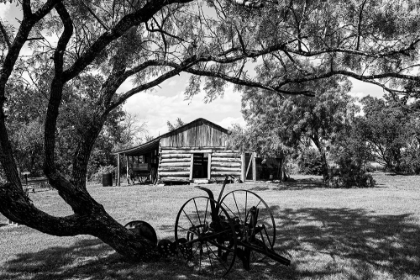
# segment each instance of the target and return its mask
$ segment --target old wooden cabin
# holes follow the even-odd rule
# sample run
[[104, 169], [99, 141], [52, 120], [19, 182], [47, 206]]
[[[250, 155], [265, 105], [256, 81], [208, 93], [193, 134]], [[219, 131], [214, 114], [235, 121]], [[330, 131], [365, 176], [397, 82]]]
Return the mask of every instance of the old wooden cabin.
[[[120, 156], [124, 157], [127, 163], [127, 174], [136, 173], [140, 176], [143, 174], [151, 177], [153, 182], [159, 181], [164, 183], [173, 182], [216, 181], [222, 181], [227, 174], [244, 182], [247, 173], [252, 174], [256, 174], [255, 163], [253, 164], [254, 168], [245, 169], [246, 163], [251, 162], [250, 156], [235, 150], [229, 149], [227, 140], [229, 132], [224, 128], [205, 119], [201, 118], [160, 136], [146, 143], [139, 146], [115, 152], [118, 156], [118, 163], [120, 163]], [[117, 174], [117, 186], [120, 183], [119, 174]], [[252, 175], [253, 179], [256, 179], [256, 175]]]

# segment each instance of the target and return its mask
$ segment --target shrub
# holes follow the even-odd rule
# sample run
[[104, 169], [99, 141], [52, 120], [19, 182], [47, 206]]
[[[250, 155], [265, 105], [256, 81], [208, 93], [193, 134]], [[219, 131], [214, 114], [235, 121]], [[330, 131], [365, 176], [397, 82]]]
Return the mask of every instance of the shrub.
[[420, 174], [420, 150], [416, 149], [407, 149], [403, 154], [401, 163], [400, 168], [403, 173], [410, 174]]
[[364, 168], [363, 160], [355, 156], [349, 150], [345, 150], [338, 154], [336, 161], [338, 167], [336, 174], [332, 174], [327, 182], [327, 186], [335, 188], [349, 188], [353, 187], [366, 188], [375, 186], [375, 182], [371, 174], [367, 173], [365, 166]]
[[314, 175], [321, 175], [323, 174], [322, 169], [323, 171], [322, 165], [323, 165], [319, 152], [314, 149], [309, 149], [305, 151], [304, 151], [301, 156], [298, 163], [300, 172], [301, 174]]
[[331, 177], [326, 183], [328, 187], [335, 188], [349, 188], [354, 187], [365, 188], [369, 188], [374, 187], [376, 183], [371, 174], [365, 173], [362, 173], [358, 174], [345, 174]]

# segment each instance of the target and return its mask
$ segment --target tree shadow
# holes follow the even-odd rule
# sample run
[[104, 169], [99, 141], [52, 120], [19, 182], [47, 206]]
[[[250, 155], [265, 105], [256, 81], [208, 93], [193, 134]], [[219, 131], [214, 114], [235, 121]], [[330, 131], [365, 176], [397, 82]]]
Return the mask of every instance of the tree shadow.
[[163, 225], [159, 226], [159, 230], [167, 232], [173, 232], [174, 230], [174, 225], [172, 224], [165, 224], [167, 225]]
[[[0, 274], [0, 279], [21, 279], [28, 275], [32, 275], [31, 279], [37, 280], [46, 279], [67, 279], [75, 274], [74, 268], [77, 267], [78, 275], [84, 274], [89, 275], [87, 266], [103, 266], [109, 259], [109, 257], [103, 259], [99, 257], [110, 254], [111, 248], [99, 240], [95, 239], [77, 241], [73, 246], [67, 247], [51, 247], [47, 249], [32, 253], [24, 253], [16, 255], [16, 258], [5, 263], [3, 274]], [[91, 258], [95, 260], [85, 261]]]
[[304, 208], [302, 209], [287, 209], [276, 213], [276, 218], [280, 218], [281, 222], [277, 226], [278, 233], [277, 244], [277, 249], [291, 253], [294, 257], [293, 261], [297, 267], [298, 274], [302, 277], [314, 278], [323, 275], [346, 275], [346, 279], [378, 279], [378, 274], [391, 275], [396, 279], [400, 279], [407, 275], [420, 277], [420, 226], [413, 221], [417, 219], [410, 214], [398, 215], [376, 215], [363, 209], [352, 209]]
[[[270, 207], [276, 220], [277, 235], [275, 248], [276, 252], [292, 260], [291, 267], [285, 267], [269, 259], [265, 259], [262, 263], [252, 264], [250, 271], [244, 271], [239, 260], [235, 261], [235, 268], [227, 277], [231, 279], [305, 279], [378, 279], [385, 278], [389, 279], [416, 278], [420, 277], [420, 227], [415, 216], [410, 214], [398, 215], [376, 215], [363, 209], [331, 208], [317, 208], [283, 209], [277, 206]], [[0, 279], [31, 279], [35, 280], [52, 279], [62, 280], [69, 279], [166, 279], [214, 279], [199, 274], [190, 269], [182, 258], [166, 259], [152, 263], [129, 263], [101, 240], [88, 238], [79, 241], [68, 247], [57, 246], [31, 253], [18, 254], [14, 259], [5, 262], [0, 273]]]
[[266, 186], [258, 186], [251, 188], [248, 190], [256, 192], [261, 191], [265, 191], [270, 190], [270, 188]]
[[389, 173], [384, 173], [384, 175], [389, 176], [395, 177], [396, 176], [403, 176], [401, 177], [405, 176], [408, 177], [413, 176], [413, 174], [399, 173], [391, 172], [387, 172]]
[[134, 279], [163, 279], [163, 275], [174, 272], [175, 274], [179, 269], [180, 265], [176, 263], [169, 263], [164, 261], [155, 263], [136, 263], [130, 262], [117, 253], [110, 247], [98, 239], [89, 239], [76, 242], [73, 246], [67, 247], [53, 247], [33, 253], [28, 253], [18, 254], [15, 259], [6, 262], [0, 275], [0, 279], [28, 279], [37, 280], [52, 279], [56, 280], [75, 279], [115, 279], [119, 280]]
[[250, 191], [254, 191], [281, 190], [302, 190], [306, 189], [325, 188], [325, 185], [322, 179], [314, 178], [308, 178], [298, 179], [290, 178], [286, 181], [257, 181], [257, 184], [263, 184], [261, 185], [257, 185], [249, 189]]
[[295, 179], [291, 178], [286, 181], [278, 183], [276, 189], [281, 190], [297, 190], [310, 189], [321, 188], [325, 188], [325, 185], [322, 179], [313, 178]]
[[[210, 275], [203, 275], [191, 269], [181, 257], [163, 259], [159, 261], [150, 263], [136, 263], [130, 262], [123, 258], [107, 245], [97, 239], [89, 239], [76, 242], [73, 246], [67, 247], [53, 247], [33, 253], [28, 253], [18, 254], [15, 259], [7, 261], [0, 272], [0, 279], [25, 279], [38, 280], [51, 279], [58, 280], [81, 279], [90, 279], [94, 280], [111, 279], [121, 280], [134, 279], [215, 279]], [[256, 268], [250, 273], [240, 268], [241, 264], [237, 262], [238, 270], [234, 270], [228, 275], [227, 279], [255, 279], [255, 275], [263, 273], [271, 273], [277, 270], [279, 266], [267, 263], [260, 267]], [[292, 279], [289, 277], [281, 277], [277, 279]]]

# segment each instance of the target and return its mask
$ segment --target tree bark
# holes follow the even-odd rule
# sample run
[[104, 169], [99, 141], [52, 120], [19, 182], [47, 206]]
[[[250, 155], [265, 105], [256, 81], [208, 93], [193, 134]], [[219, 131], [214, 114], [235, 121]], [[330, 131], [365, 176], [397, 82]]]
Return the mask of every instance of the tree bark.
[[0, 186], [0, 212], [13, 221], [38, 230], [44, 233], [59, 236], [71, 236], [83, 234], [91, 235], [97, 237], [109, 245], [122, 255], [131, 260], [142, 261], [156, 260], [159, 256], [156, 246], [146, 239], [128, 230], [112, 218], [105, 210], [102, 205], [98, 204], [92, 199], [82, 201], [85, 208], [85, 212], [65, 217], [54, 217], [36, 208], [25, 194], [23, 190], [8, 182], [7, 184]]
[[328, 163], [327, 161], [325, 149], [319, 140], [319, 138], [315, 136], [310, 138], [312, 139], [312, 140], [315, 145], [320, 153], [322, 165], [322, 174], [324, 182], [326, 182], [329, 178], [330, 180]]

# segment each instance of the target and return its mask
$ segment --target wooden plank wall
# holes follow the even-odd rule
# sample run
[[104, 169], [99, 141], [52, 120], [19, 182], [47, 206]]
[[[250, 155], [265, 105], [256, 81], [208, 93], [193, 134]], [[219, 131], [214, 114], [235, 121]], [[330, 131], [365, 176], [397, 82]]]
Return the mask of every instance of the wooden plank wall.
[[225, 146], [225, 142], [227, 137], [227, 134], [216, 127], [204, 122], [199, 122], [186, 127], [182, 130], [161, 139], [159, 144], [164, 147], [218, 147]]
[[210, 173], [209, 179], [219, 181], [223, 181], [226, 175], [231, 175], [239, 179], [241, 178], [241, 153], [230, 150], [228, 150], [224, 147], [182, 147], [178, 148], [170, 147], [160, 147], [160, 159], [158, 171], [159, 180], [166, 182], [176, 181], [179, 182], [189, 182], [191, 174], [192, 158], [194, 153], [205, 153], [209, 154], [208, 161]]

